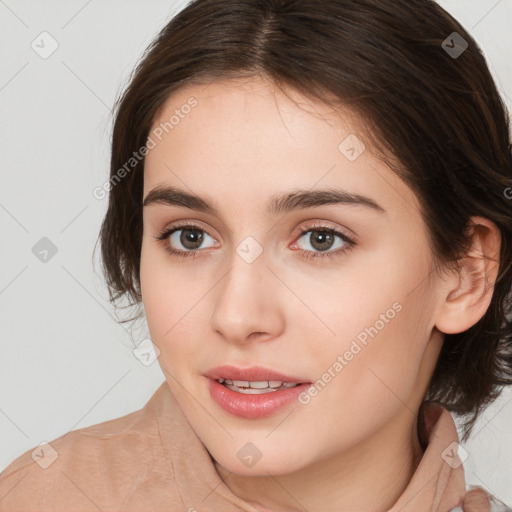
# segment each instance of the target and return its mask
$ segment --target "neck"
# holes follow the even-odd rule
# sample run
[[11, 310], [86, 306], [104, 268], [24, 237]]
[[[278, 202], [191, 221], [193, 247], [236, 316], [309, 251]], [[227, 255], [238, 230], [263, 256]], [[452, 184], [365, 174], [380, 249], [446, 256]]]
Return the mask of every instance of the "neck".
[[423, 453], [418, 439], [417, 428], [417, 419], [408, 408], [403, 407], [403, 413], [362, 443], [334, 456], [316, 462], [292, 473], [282, 475], [249, 477], [232, 474], [215, 461], [215, 468], [228, 487], [241, 498], [247, 501], [261, 512], [291, 512], [307, 510], [311, 512], [352, 512], [356, 510], [364, 510], [368, 512], [376, 512], [390, 509], [404, 491], [421, 459]]

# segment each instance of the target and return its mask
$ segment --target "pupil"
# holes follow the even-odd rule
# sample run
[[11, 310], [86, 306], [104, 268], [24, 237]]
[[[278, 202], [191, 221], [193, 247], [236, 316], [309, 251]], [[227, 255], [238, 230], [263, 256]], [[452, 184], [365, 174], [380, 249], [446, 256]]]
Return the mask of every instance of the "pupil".
[[[332, 244], [333, 240], [332, 232], [324, 231], [316, 231], [317, 235], [315, 236], [312, 231], [311, 238], [312, 242], [311, 244], [315, 249], [320, 250], [324, 250], [329, 249]], [[325, 245], [326, 243], [327, 241], [327, 245]]]
[[[185, 247], [192, 250], [196, 249], [200, 246], [202, 242], [204, 237], [203, 233], [198, 230], [194, 229], [183, 229], [180, 237], [180, 241], [183, 245]], [[191, 242], [192, 246], [189, 245]]]

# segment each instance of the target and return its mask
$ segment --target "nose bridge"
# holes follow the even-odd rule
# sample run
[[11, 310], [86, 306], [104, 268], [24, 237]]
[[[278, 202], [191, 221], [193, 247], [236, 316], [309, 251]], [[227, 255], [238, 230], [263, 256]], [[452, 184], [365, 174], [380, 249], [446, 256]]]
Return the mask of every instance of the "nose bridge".
[[282, 313], [280, 309], [279, 298], [275, 293], [271, 293], [272, 286], [269, 282], [275, 278], [267, 267], [268, 261], [261, 245], [252, 237], [248, 236], [234, 248], [233, 253], [229, 261], [229, 270], [218, 286], [211, 318], [212, 328], [228, 340], [242, 342], [255, 332], [265, 334], [272, 337], [278, 335], [282, 327]]

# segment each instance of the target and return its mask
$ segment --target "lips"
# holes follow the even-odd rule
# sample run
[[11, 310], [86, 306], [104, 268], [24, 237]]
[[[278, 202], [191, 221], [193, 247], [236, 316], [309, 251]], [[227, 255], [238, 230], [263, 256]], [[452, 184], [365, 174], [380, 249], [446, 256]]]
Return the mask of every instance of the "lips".
[[231, 365], [224, 365], [213, 368], [204, 374], [207, 378], [207, 388], [212, 399], [225, 411], [232, 415], [247, 419], [257, 419], [269, 416], [296, 402], [299, 394], [309, 387], [312, 382], [302, 377], [290, 375], [267, 368], [254, 366], [245, 368]]
[[206, 372], [204, 375], [213, 380], [218, 380], [220, 379], [236, 381], [257, 382], [271, 382], [269, 381], [288, 383], [295, 383], [299, 384], [304, 383], [311, 383], [308, 379], [296, 376], [289, 375], [263, 367], [256, 367], [256, 366], [244, 368], [228, 365], [222, 365], [214, 368]]

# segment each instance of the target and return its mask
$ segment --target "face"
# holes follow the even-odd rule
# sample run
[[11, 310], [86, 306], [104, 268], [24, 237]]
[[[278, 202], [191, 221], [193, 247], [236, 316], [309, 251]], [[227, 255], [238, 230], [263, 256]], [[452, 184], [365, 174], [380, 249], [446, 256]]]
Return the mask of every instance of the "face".
[[[355, 115], [312, 101], [290, 90], [285, 94], [262, 79], [219, 81], [180, 89], [169, 98], [153, 122], [145, 165], [141, 282], [143, 301], [151, 338], [160, 351], [159, 362], [178, 404], [208, 451], [221, 466], [240, 475], [284, 474], [350, 450], [410, 420], [422, 399], [442, 341], [433, 321], [439, 300], [430, 264], [430, 249], [416, 196], [389, 167], [372, 154]], [[157, 188], [171, 187], [211, 204], [208, 209], [175, 194], [154, 194]], [[306, 195], [286, 202], [277, 198], [301, 191]], [[244, 383], [220, 384], [215, 379], [229, 376]], [[239, 374], [216, 368], [227, 365], [239, 370]], [[324, 190], [337, 191], [339, 195], [321, 195]]]

